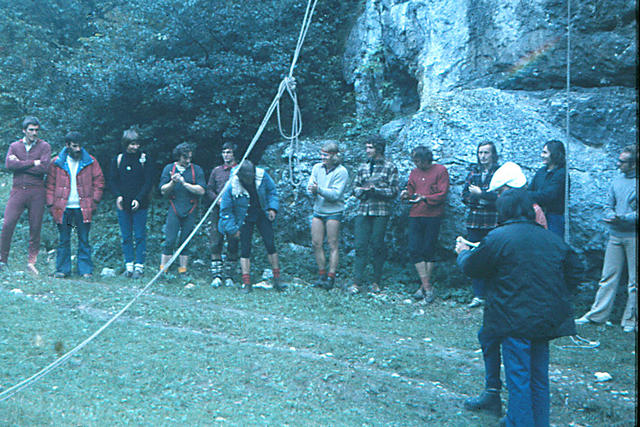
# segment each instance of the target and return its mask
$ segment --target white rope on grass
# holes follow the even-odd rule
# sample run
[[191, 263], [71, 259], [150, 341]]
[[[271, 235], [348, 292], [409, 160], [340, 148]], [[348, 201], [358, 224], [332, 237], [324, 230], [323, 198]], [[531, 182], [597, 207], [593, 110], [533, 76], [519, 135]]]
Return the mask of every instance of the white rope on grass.
[[311, 0], [309, 0], [301, 33], [292, 62], [289, 75], [283, 79], [257, 131], [239, 163], [237, 168], [233, 170], [229, 180], [225, 184], [222, 190], [211, 204], [201, 219], [193, 230], [172, 256], [164, 267], [117, 313], [96, 331], [75, 347], [38, 372], [0, 393], [0, 402], [7, 400], [15, 394], [31, 385], [35, 382], [66, 362], [70, 358], [97, 337], [128, 310], [168, 269], [182, 252], [212, 212], [222, 195], [229, 185], [231, 179], [250, 154], [263, 132], [270, 118], [278, 107], [280, 98], [289, 87], [296, 87], [292, 74], [299, 56], [300, 49], [310, 23], [311, 14], [318, 0], [315, 0], [311, 9]]

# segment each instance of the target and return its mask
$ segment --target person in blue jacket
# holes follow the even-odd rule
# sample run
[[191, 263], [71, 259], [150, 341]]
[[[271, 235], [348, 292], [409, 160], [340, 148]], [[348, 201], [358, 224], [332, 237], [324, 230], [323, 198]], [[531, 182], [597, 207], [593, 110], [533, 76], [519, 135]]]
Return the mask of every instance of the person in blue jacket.
[[279, 206], [277, 190], [274, 182], [267, 172], [263, 169], [255, 167], [250, 161], [245, 160], [239, 168], [233, 173], [228, 187], [222, 195], [220, 209], [219, 232], [240, 240], [240, 262], [242, 273], [242, 289], [246, 292], [251, 292], [250, 267], [251, 244], [254, 225], [258, 228], [264, 242], [273, 273], [273, 286], [278, 292], [283, 290], [280, 280], [280, 272], [278, 256], [275, 245], [273, 225]]

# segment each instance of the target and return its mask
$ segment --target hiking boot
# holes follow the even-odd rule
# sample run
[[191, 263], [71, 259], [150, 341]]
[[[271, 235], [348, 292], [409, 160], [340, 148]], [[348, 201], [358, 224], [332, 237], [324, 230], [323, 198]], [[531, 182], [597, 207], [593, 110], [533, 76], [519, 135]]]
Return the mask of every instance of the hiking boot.
[[335, 285], [335, 277], [327, 277], [328, 278], [324, 281], [323, 288], [326, 290], [331, 290]]
[[325, 288], [327, 284], [328, 278], [327, 276], [323, 275], [324, 276], [319, 276], [317, 280], [313, 285], [314, 287]]
[[274, 289], [279, 292], [283, 292], [284, 290], [285, 289], [280, 280], [280, 278], [275, 278], [275, 276], [272, 280], [273, 289]]
[[478, 396], [467, 399], [464, 403], [464, 409], [471, 411], [486, 411], [500, 418], [502, 411], [502, 404], [499, 391], [494, 389], [486, 389]]
[[471, 302], [466, 306], [469, 308], [473, 308], [481, 306], [484, 304], [484, 300], [480, 298], [476, 297], [474, 297]]

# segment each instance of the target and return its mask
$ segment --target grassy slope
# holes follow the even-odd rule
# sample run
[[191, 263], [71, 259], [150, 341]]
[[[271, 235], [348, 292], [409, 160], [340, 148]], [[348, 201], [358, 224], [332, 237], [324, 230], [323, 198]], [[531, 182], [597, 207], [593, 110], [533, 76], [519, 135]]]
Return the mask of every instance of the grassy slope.
[[[231, 424], [348, 425], [492, 425], [496, 419], [463, 411], [462, 401], [482, 388], [483, 371], [475, 335], [480, 322], [481, 311], [471, 311], [452, 301], [440, 301], [427, 308], [406, 301], [394, 285], [381, 297], [347, 296], [336, 290], [329, 293], [311, 288], [297, 280], [284, 295], [258, 289], [251, 297], [229, 288], [210, 289], [204, 274], [190, 279], [163, 279], [107, 331], [60, 368], [0, 405], [0, 425], [88, 425], [129, 424], [162, 425], [182, 423], [188, 425]], [[0, 273], [0, 387], [5, 388], [36, 372], [92, 333], [136, 294], [141, 284], [114, 277], [96, 282], [31, 277], [18, 270], [27, 229], [22, 224], [16, 232], [12, 270]], [[551, 354], [552, 421], [559, 425], [635, 425], [636, 369], [635, 336], [621, 333], [619, 329], [585, 326], [579, 332], [602, 343], [597, 350], [557, 348], [570, 343], [568, 339], [554, 341]], [[614, 381], [597, 384], [592, 376], [595, 371], [609, 371]], [[301, 270], [289, 262], [288, 279]], [[184, 288], [188, 280], [197, 286]], [[41, 270], [47, 269], [42, 256]]]

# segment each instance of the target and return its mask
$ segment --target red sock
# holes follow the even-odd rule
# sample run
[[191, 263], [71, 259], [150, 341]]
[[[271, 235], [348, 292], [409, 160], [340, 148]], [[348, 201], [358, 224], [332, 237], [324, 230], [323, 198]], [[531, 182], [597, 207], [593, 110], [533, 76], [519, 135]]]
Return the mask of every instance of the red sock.
[[330, 272], [329, 271], [328, 276], [331, 279], [335, 279], [336, 275], [336, 273], [334, 272]]
[[248, 285], [251, 283], [250, 280], [250, 274], [242, 274], [242, 280], [243, 284]]
[[321, 278], [322, 277], [326, 275], [326, 270], [322, 269], [319, 269], [318, 274]]
[[277, 279], [280, 278], [280, 269], [278, 268], [276, 268], [272, 270], [273, 272], [273, 277]]

